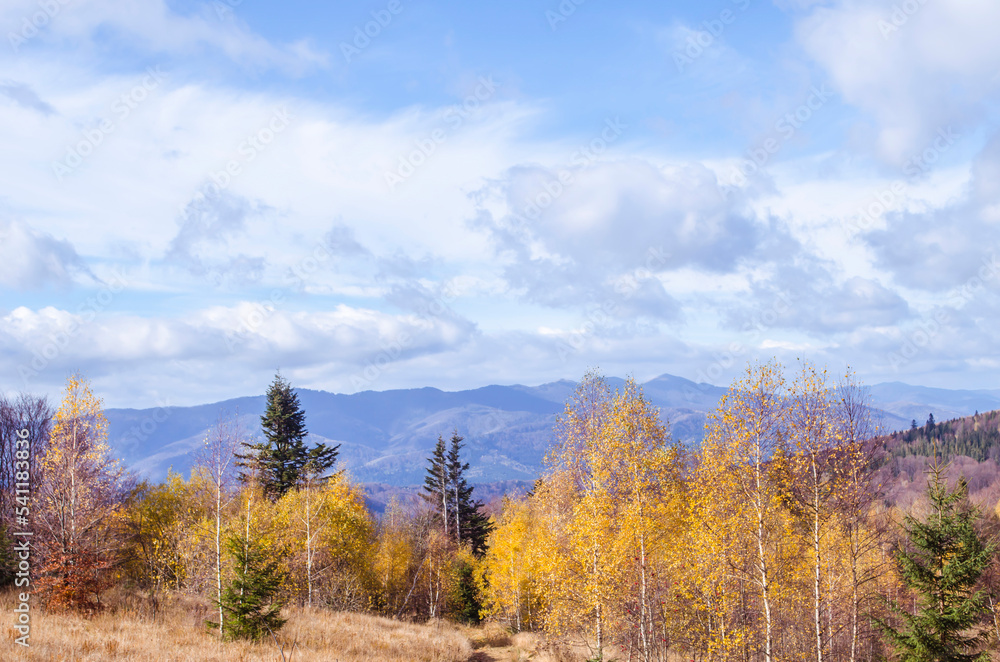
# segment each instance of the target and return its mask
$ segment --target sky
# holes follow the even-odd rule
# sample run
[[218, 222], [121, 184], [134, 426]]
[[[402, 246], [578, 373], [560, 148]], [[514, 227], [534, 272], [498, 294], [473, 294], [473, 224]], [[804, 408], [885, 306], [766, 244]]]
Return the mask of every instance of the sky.
[[247, 0], [3, 0], [0, 20], [0, 390], [58, 396], [67, 376], [79, 371], [112, 407], [190, 405], [264, 392], [278, 369], [294, 386], [341, 392], [432, 386], [448, 390], [580, 378], [588, 369], [645, 380], [664, 373], [725, 386], [755, 360], [811, 361], [837, 374], [851, 367], [863, 382], [896, 381], [949, 388], [1000, 389], [1000, 39], [1000, 5], [992, 0], [723, 0], [663, 3], [632, 0], [488, 0], [472, 3], [395, 0], [349, 3]]

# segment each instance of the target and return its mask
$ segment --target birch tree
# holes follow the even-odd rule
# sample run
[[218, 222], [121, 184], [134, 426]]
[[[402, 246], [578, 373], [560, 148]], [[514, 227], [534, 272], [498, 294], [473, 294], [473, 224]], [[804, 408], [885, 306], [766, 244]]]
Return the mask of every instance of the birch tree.
[[223, 544], [224, 514], [236, 497], [234, 486], [236, 471], [236, 452], [247, 439], [247, 434], [240, 422], [237, 414], [231, 415], [221, 411], [216, 423], [206, 436], [197, 464], [208, 478], [207, 486], [210, 490], [210, 497], [212, 505], [212, 534], [214, 538], [215, 582], [216, 603], [219, 609], [219, 638], [225, 637], [225, 616], [222, 602], [223, 594]]
[[68, 379], [61, 404], [55, 415], [48, 447], [40, 460], [42, 475], [35, 498], [35, 521], [44, 562], [39, 583], [47, 603], [52, 607], [65, 607], [90, 611], [101, 608], [100, 594], [111, 582], [110, 572], [117, 547], [116, 535], [123, 509], [126, 474], [118, 461], [112, 458], [107, 443], [107, 421], [103, 414], [101, 400], [94, 395], [87, 380], [77, 373]]
[[732, 570], [755, 585], [760, 599], [763, 622], [762, 642], [764, 662], [772, 662], [775, 656], [775, 587], [779, 566], [777, 547], [788, 532], [783, 520], [780, 486], [772, 475], [774, 462], [779, 461], [786, 434], [785, 384], [780, 363], [748, 365], [745, 376], [732, 385], [720, 401], [717, 410], [710, 415], [703, 451], [699, 480], [708, 483], [730, 508], [739, 539], [745, 536], [748, 549], [752, 550], [747, 569], [734, 565]]

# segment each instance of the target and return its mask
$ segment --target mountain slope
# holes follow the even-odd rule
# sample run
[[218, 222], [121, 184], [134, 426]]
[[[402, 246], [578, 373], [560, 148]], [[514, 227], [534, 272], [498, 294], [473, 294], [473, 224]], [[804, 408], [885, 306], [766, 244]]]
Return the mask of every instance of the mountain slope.
[[[341, 443], [340, 461], [360, 481], [402, 486], [421, 483], [427, 456], [439, 434], [447, 438], [455, 429], [466, 438], [466, 459], [471, 463], [470, 479], [480, 483], [510, 480], [531, 481], [537, 476], [552, 437], [552, 428], [577, 385], [574, 381], [564, 380], [536, 386], [491, 386], [449, 393], [432, 387], [340, 394], [297, 388], [312, 442]], [[197, 406], [138, 410], [109, 408], [110, 443], [125, 462], [153, 480], [162, 480], [169, 468], [187, 473], [208, 429], [215, 423], [220, 411], [237, 412], [249, 432], [259, 435], [259, 417], [265, 408], [262, 395]], [[1000, 407], [1000, 395], [984, 391], [949, 391], [894, 383], [876, 385], [872, 390], [877, 402], [884, 402], [883, 424], [886, 431], [907, 428], [912, 417], [922, 421], [931, 410], [940, 418]], [[663, 374], [643, 384], [644, 393], [669, 421], [674, 438], [689, 445], [700, 442], [707, 416], [727, 389]], [[612, 386], [623, 382], [619, 378], [607, 379]]]

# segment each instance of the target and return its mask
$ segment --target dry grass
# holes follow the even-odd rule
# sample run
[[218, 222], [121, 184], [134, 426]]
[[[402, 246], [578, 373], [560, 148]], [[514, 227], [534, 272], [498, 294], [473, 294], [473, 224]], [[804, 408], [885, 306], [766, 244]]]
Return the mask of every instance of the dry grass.
[[[14, 643], [17, 633], [12, 627], [14, 601], [12, 592], [0, 597], [0, 611], [5, 614], [0, 623], [0, 659], [14, 661], [88, 661], [127, 660], [131, 662], [192, 661], [242, 662], [273, 661], [281, 659], [273, 641], [255, 644], [242, 642], [220, 643], [200, 625], [205, 615], [205, 605], [181, 598], [166, 603], [155, 620], [137, 609], [119, 608], [89, 619], [69, 614], [32, 613], [30, 647], [26, 649]], [[285, 645], [286, 659], [293, 640], [296, 644], [293, 662], [464, 662], [474, 657], [466, 629], [443, 622], [423, 626], [360, 614], [289, 608], [283, 614], [289, 619], [278, 639]]]
[[539, 634], [525, 632], [513, 634], [507, 629], [497, 624], [487, 624], [478, 628], [466, 628], [466, 632], [474, 650], [473, 655], [468, 658], [469, 662], [580, 662], [588, 658], [587, 649], [581, 645], [573, 645], [565, 642], [558, 645], [547, 641]]
[[[14, 592], [0, 593], [0, 624], [0, 661], [79, 662], [118, 660], [133, 662], [190, 661], [233, 662], [277, 662], [282, 659], [273, 641], [259, 643], [235, 642], [221, 643], [203, 627], [205, 619], [211, 617], [207, 603], [181, 595], [162, 600], [155, 619], [147, 602], [135, 596], [109, 596], [114, 607], [90, 619], [72, 614], [50, 614], [32, 610], [30, 647], [26, 649], [14, 643], [17, 634], [13, 627]], [[407, 623], [369, 615], [292, 607], [282, 611], [288, 621], [278, 637], [287, 659], [294, 643], [293, 662], [541, 662], [577, 662], [587, 659], [584, 648], [556, 645], [533, 633], [513, 633], [495, 623], [473, 628], [440, 621], [424, 624]]]

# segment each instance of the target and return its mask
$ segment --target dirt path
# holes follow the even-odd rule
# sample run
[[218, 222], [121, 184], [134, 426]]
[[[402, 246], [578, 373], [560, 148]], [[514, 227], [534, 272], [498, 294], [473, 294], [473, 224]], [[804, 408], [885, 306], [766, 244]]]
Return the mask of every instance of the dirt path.
[[514, 652], [513, 648], [509, 647], [497, 648], [489, 647], [477, 650], [469, 657], [468, 662], [510, 662], [517, 659]]

